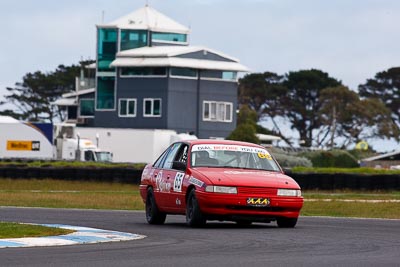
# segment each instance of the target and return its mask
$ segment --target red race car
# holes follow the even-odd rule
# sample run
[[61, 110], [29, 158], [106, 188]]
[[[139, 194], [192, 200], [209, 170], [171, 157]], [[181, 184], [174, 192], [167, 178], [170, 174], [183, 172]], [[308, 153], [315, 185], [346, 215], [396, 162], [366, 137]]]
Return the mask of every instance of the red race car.
[[267, 222], [276, 221], [279, 227], [295, 227], [303, 202], [299, 185], [291, 178], [285, 175], [276, 161], [264, 147], [250, 143], [222, 140], [191, 140], [172, 144], [169, 148], [164, 151], [154, 164], [148, 164], [143, 170], [140, 187], [140, 193], [145, 204], [147, 223], [152, 224], [164, 224], [167, 214], [179, 214], [186, 215], [186, 221], [189, 226], [196, 227], [203, 226], [207, 220], [233, 221], [245, 225], [255, 222]]

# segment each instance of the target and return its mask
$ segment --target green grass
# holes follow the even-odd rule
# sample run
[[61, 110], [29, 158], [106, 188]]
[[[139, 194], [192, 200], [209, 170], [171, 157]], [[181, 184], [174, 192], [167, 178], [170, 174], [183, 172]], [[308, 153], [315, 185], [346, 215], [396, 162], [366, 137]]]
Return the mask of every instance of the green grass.
[[[42, 207], [61, 208], [102, 209], [129, 210], [144, 210], [144, 205], [140, 196], [138, 186], [126, 184], [97, 182], [71, 181], [52, 180], [48, 179], [44, 180], [14, 179], [0, 179], [0, 206]], [[372, 192], [364, 191], [349, 191], [345, 190], [335, 191], [313, 191], [303, 191], [305, 202], [301, 214], [307, 216], [335, 216], [400, 219], [400, 202], [382, 203], [356, 202], [343, 202], [343, 200], [400, 200], [400, 191], [393, 191], [389, 192], [379, 191]]]
[[303, 196], [307, 199], [331, 199], [340, 200], [344, 199], [359, 200], [400, 200], [400, 191], [387, 191], [389, 192], [381, 191], [360, 191], [342, 190], [328, 191], [312, 190], [308, 190], [303, 192]]
[[373, 218], [400, 219], [400, 203], [374, 203], [342, 202], [333, 200], [329, 202], [321, 202], [323, 201], [315, 202], [305, 202], [301, 214], [303, 216], [322, 216], [345, 217]]
[[53, 180], [49, 179], [42, 180], [16, 179], [0, 179], [0, 206], [44, 207], [59, 208], [105, 209], [138, 210], [145, 208], [139, 194], [138, 186], [126, 184], [98, 182], [72, 181]]
[[9, 222], [0, 222], [0, 239], [7, 238], [14, 238], [31, 237], [50, 236], [63, 235], [75, 232], [72, 230], [57, 228], [42, 226], [40, 225], [24, 224]]

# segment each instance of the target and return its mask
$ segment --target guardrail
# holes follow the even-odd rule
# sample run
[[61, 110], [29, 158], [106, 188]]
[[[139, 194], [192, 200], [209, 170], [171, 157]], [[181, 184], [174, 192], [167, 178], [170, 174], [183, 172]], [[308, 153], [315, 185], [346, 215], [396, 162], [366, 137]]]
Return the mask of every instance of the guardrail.
[[[19, 179], [43, 179], [48, 178], [65, 180], [69, 180], [113, 182], [139, 184], [142, 170], [131, 168], [123, 168], [119, 167], [113, 168], [106, 168], [84, 167], [86, 168], [72, 167], [59, 168], [53, 167], [31, 167], [9, 166], [2, 166], [0, 169], [0, 177], [4, 178]], [[349, 174], [345, 173], [329, 174], [293, 173], [289, 175], [296, 180], [303, 190], [310, 190], [314, 189], [327, 190], [349, 189], [358, 190], [400, 190], [400, 175], [365, 174]]]

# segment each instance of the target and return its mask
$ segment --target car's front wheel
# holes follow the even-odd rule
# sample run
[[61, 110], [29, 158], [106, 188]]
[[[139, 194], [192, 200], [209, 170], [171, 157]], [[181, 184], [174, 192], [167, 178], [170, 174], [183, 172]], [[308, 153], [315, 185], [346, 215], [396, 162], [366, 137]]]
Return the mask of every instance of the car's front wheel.
[[206, 222], [206, 218], [205, 217], [202, 213], [201, 211], [196, 197], [195, 190], [191, 190], [188, 196], [186, 208], [186, 221], [189, 226], [194, 227], [199, 227], [204, 226]]
[[298, 218], [288, 218], [282, 217], [277, 219], [277, 223], [278, 227], [283, 228], [294, 228], [297, 223]]
[[146, 210], [146, 219], [149, 224], [162, 224], [165, 222], [166, 218], [166, 214], [162, 212], [160, 212], [157, 206], [154, 195], [153, 188], [149, 187], [147, 191], [146, 204], [145, 206]]

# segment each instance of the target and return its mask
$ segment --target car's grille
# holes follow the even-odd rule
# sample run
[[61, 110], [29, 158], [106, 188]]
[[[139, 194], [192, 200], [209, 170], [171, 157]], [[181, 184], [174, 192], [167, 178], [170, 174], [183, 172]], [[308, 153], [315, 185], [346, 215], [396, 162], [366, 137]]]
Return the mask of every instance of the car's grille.
[[277, 194], [277, 190], [276, 188], [272, 188], [254, 187], [238, 187], [238, 194], [246, 194], [246, 195], [250, 194], [254, 194], [262, 196], [267, 195], [275, 195]]

